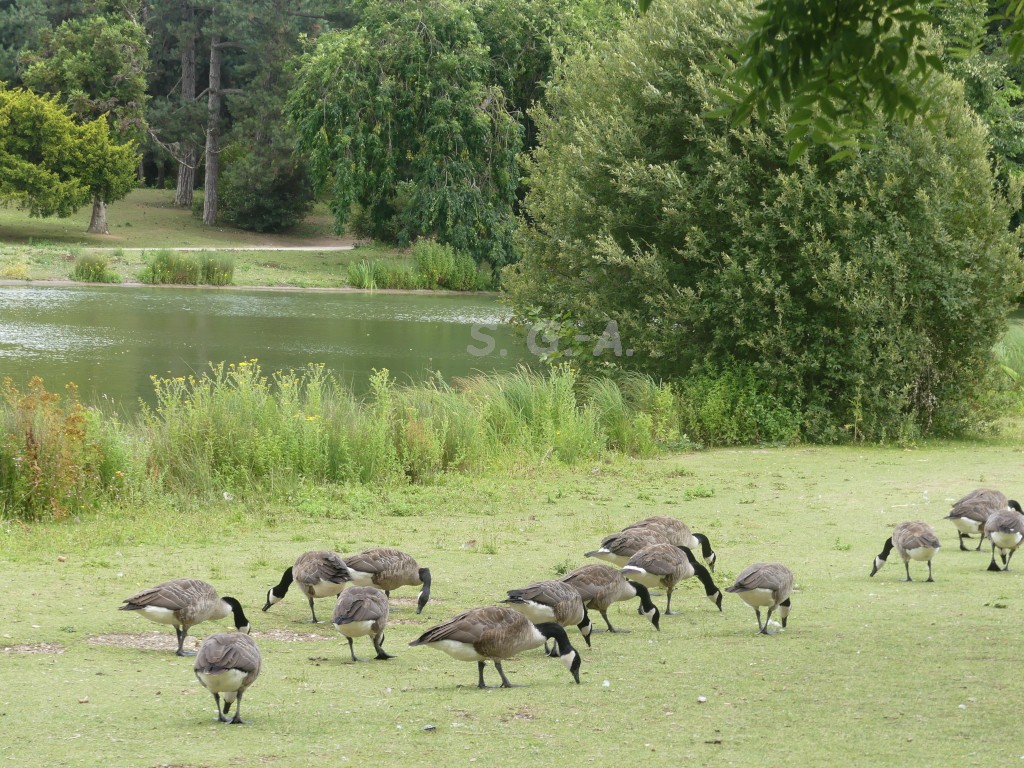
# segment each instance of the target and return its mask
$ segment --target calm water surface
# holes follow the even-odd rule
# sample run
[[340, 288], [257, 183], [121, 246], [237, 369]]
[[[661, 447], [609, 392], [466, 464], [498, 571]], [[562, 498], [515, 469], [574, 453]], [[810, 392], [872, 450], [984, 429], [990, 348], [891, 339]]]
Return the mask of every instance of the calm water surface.
[[[420, 380], [438, 370], [446, 379], [479, 371], [506, 370], [526, 358], [524, 344], [514, 340], [510, 327], [503, 325], [507, 312], [494, 297], [159, 288], [0, 286], [0, 376], [11, 376], [21, 387], [32, 375], [42, 376], [48, 389], [57, 390], [74, 380], [85, 402], [111, 401], [125, 411], [135, 411], [140, 398], [152, 402], [151, 375], [176, 376], [207, 371], [211, 361], [237, 362], [256, 357], [265, 373], [322, 363], [357, 391], [365, 391], [371, 369], [387, 368], [398, 381]], [[479, 329], [472, 335], [474, 324], [493, 324], [495, 329]], [[479, 340], [482, 333], [494, 341]], [[493, 345], [488, 355], [479, 353]]]

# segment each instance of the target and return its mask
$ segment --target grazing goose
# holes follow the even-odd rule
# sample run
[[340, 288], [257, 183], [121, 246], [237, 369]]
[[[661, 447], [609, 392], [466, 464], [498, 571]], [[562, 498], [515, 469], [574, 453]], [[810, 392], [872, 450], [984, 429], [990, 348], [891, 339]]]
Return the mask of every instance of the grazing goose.
[[350, 587], [339, 596], [335, 606], [332, 621], [340, 633], [346, 636], [353, 662], [357, 661], [353, 645], [353, 638], [370, 635], [376, 652], [376, 659], [383, 660], [394, 658], [383, 650], [382, 645], [389, 612], [388, 598], [381, 590], [371, 587]]
[[679, 546], [685, 546], [694, 551], [699, 548], [709, 570], [714, 571], [717, 558], [706, 535], [699, 533], [692, 532], [686, 523], [670, 516], [659, 515], [646, 518], [625, 527], [624, 531], [647, 528], [661, 529], [665, 533], [667, 542]]
[[582, 659], [570, 642], [565, 631], [559, 624], [552, 622], [535, 625], [519, 612], [500, 606], [489, 606], [464, 612], [447, 621], [428, 630], [411, 642], [410, 646], [426, 645], [444, 651], [457, 660], [478, 662], [478, 687], [485, 688], [483, 673], [486, 661], [492, 661], [501, 678], [503, 689], [512, 687], [502, 668], [501, 662], [519, 653], [542, 645], [546, 639], [554, 639], [556, 654], [570, 671], [577, 684], [581, 681], [578, 674]]
[[319, 623], [315, 613], [314, 599], [338, 595], [351, 579], [350, 571], [343, 559], [335, 551], [308, 551], [299, 556], [294, 565], [285, 570], [279, 583], [268, 590], [266, 602], [262, 611], [268, 611], [271, 606], [283, 599], [294, 579], [298, 588], [308, 599], [312, 617], [311, 623]]
[[[1020, 506], [1015, 500], [1009, 500], [1010, 508], [1003, 511], [996, 512], [989, 516], [985, 523], [984, 530], [985, 536], [989, 538], [992, 546], [992, 557], [988, 570], [993, 571], [1008, 570], [1010, 561], [1014, 553], [1024, 539], [1024, 517], [1020, 510]], [[996, 563], [995, 554], [997, 547], [1000, 551], [1000, 557], [1003, 563], [1002, 569]]]
[[654, 544], [669, 543], [666, 530], [653, 527], [637, 528], [613, 533], [603, 538], [599, 549], [585, 553], [585, 557], [592, 557], [609, 562], [620, 567], [625, 566], [629, 561], [631, 557], [644, 548]]
[[576, 569], [560, 579], [578, 591], [586, 607], [592, 610], [598, 610], [606, 622], [609, 632], [626, 632], [630, 630], [615, 630], [608, 619], [607, 610], [615, 602], [639, 597], [641, 605], [639, 612], [649, 618], [656, 630], [660, 630], [660, 613], [651, 599], [649, 590], [643, 584], [627, 581], [617, 569], [604, 564], [589, 564]]
[[[243, 694], [258, 677], [261, 667], [261, 654], [254, 641], [247, 634], [231, 633], [217, 633], [206, 638], [202, 644], [194, 663], [194, 672], [200, 683], [211, 692], [217, 705], [217, 721], [243, 724], [240, 714], [240, 705]], [[229, 721], [227, 717], [232, 704], [237, 701], [234, 717]], [[225, 703], [221, 709], [221, 694]]]
[[1006, 496], [1001, 492], [993, 489], [981, 488], [970, 492], [954, 503], [951, 512], [944, 519], [951, 520], [958, 531], [959, 543], [961, 551], [969, 551], [964, 545], [964, 539], [975, 534], [979, 536], [979, 542], [975, 551], [980, 550], [984, 538], [984, 526], [987, 519], [992, 513], [1009, 509], [1009, 502]]
[[620, 572], [627, 579], [638, 582], [650, 588], [662, 587], [666, 589], [667, 599], [665, 615], [675, 615], [670, 611], [671, 595], [677, 583], [692, 576], [697, 576], [705, 588], [707, 596], [721, 612], [722, 594], [714, 583], [708, 570], [696, 560], [690, 549], [663, 543], [646, 547], [632, 556]]
[[928, 582], [934, 581], [932, 574], [932, 559], [941, 546], [937, 533], [928, 523], [917, 521], [899, 523], [894, 529], [890, 538], [886, 540], [882, 551], [875, 559], [870, 575], [873, 577], [885, 564], [890, 553], [894, 547], [904, 562], [907, 575], [906, 581], [912, 581], [909, 570], [909, 560], [926, 561], [928, 565]]
[[588, 647], [592, 646], [590, 637], [592, 626], [580, 593], [571, 586], [561, 581], [547, 580], [534, 583], [522, 589], [508, 590], [508, 599], [502, 601], [524, 615], [535, 625], [553, 621], [564, 627], [575, 624], [579, 629]]
[[247, 634], [250, 629], [249, 623], [238, 600], [232, 597], [219, 597], [214, 587], [206, 582], [194, 579], [177, 579], [161, 583], [125, 599], [119, 610], [136, 611], [149, 620], [163, 624], [170, 624], [175, 628], [178, 644], [176, 656], [192, 656], [196, 653], [183, 651], [184, 640], [191, 626], [210, 620], [220, 620], [233, 613], [236, 629]]
[[386, 595], [390, 596], [390, 591], [402, 586], [422, 586], [418, 599], [416, 613], [420, 614], [430, 598], [431, 576], [429, 569], [419, 567], [415, 559], [403, 551], [393, 548], [382, 547], [370, 549], [346, 558], [353, 585], [372, 587], [384, 590]]
[[[741, 572], [733, 585], [727, 588], [727, 592], [738, 594], [740, 598], [755, 610], [759, 628], [759, 633], [767, 635], [770, 618], [773, 611], [778, 608], [782, 626], [786, 627], [788, 615], [791, 607], [790, 595], [793, 587], [793, 574], [788, 568], [780, 563], [755, 563]], [[761, 623], [761, 607], [767, 607], [768, 611], [763, 627]]]

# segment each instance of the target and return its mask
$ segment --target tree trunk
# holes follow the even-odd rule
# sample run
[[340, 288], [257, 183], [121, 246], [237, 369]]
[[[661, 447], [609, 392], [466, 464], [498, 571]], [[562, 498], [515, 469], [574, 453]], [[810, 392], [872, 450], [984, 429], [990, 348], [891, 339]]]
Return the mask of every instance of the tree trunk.
[[[196, 55], [194, 19], [194, 9], [191, 3], [187, 3], [185, 9], [184, 24], [186, 38], [182, 43], [181, 64], [182, 73], [181, 80], [181, 104], [186, 110], [196, 100]], [[191, 138], [187, 137], [181, 142], [182, 153], [179, 161], [174, 206], [191, 208], [194, 188], [197, 154], [196, 147]]]
[[106, 215], [106, 203], [98, 198], [94, 198], [91, 219], [87, 232], [95, 234], [109, 234]]
[[220, 80], [221, 76], [221, 62], [222, 54], [219, 35], [214, 34], [211, 40], [208, 97], [208, 107], [205, 154], [205, 177], [203, 223], [211, 226], [216, 223], [218, 203], [220, 119], [222, 97]]

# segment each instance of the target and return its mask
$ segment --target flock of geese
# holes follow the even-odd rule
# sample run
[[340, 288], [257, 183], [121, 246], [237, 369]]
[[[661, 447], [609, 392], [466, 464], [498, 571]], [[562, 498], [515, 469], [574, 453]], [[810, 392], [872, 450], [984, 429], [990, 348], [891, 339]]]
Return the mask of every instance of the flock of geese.
[[[590, 611], [599, 611], [610, 633], [616, 632], [606, 612], [616, 602], [639, 599], [638, 612], [659, 630], [661, 613], [651, 598], [651, 588], [666, 591], [665, 615], [671, 615], [672, 592], [681, 581], [694, 576], [703, 586], [707, 597], [721, 612], [722, 594], [712, 577], [717, 557], [706, 535], [692, 531], [684, 522], [668, 516], [653, 516], [604, 537], [599, 548], [585, 554], [606, 562], [584, 565], [555, 580], [543, 580], [510, 591], [502, 604], [469, 609], [425, 631], [408, 645], [434, 647], [461, 661], [478, 662], [478, 687], [485, 688], [485, 662], [492, 661], [504, 688], [513, 687], [502, 667], [502, 661], [543, 645], [548, 656], [559, 658], [579, 684], [580, 657], [564, 628], [575, 625], [589, 648], [591, 641]], [[151, 621], [175, 627], [178, 656], [196, 656], [193, 667], [197, 679], [215, 698], [218, 722], [241, 723], [241, 697], [259, 676], [262, 660], [257, 644], [249, 637], [250, 624], [238, 599], [219, 596], [214, 587], [204, 581], [184, 578], [164, 582], [125, 599], [119, 610], [135, 611]], [[347, 639], [352, 660], [357, 661], [353, 640], [369, 636], [378, 660], [393, 658], [383, 648], [391, 591], [404, 586], [420, 587], [416, 611], [419, 615], [430, 598], [431, 572], [402, 550], [380, 546], [345, 558], [334, 552], [322, 550], [303, 552], [268, 592], [263, 612], [284, 598], [292, 584], [307, 597], [313, 623], [317, 623], [315, 600], [334, 596], [333, 625]], [[994, 489], [979, 489], [956, 501], [948, 517], [959, 532], [961, 550], [971, 535], [989, 539], [993, 548], [989, 570], [1007, 570], [1013, 554], [1024, 539], [1024, 515], [1019, 504]], [[755, 611], [759, 633], [767, 635], [775, 611], [784, 629], [790, 612], [793, 574], [783, 563], [760, 561], [745, 568], [725, 591], [736, 594]], [[936, 531], [926, 522], [911, 521], [898, 524], [875, 560], [870, 575], [875, 576], [894, 548], [903, 560], [910, 582], [910, 560], [928, 562], [928, 581], [933, 581], [931, 561], [940, 546]], [[212, 634], [203, 641], [197, 654], [183, 649], [190, 627], [231, 615], [238, 632]], [[1003, 568], [995, 562], [998, 548]], [[699, 549], [703, 563], [693, 553]]]

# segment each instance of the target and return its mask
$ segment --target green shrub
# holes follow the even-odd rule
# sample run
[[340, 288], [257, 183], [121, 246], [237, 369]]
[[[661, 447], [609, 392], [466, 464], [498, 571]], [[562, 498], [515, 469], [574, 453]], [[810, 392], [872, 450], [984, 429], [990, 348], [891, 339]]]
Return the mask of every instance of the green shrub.
[[440, 243], [431, 238], [420, 238], [412, 246], [410, 254], [421, 277], [425, 288], [436, 289], [446, 285], [448, 279], [454, 270], [455, 260], [455, 251], [450, 245]]
[[353, 287], [363, 289], [374, 290], [377, 286], [374, 279], [374, 266], [373, 262], [365, 260], [361, 260], [356, 262], [351, 262], [348, 267], [347, 274], [348, 283]]
[[202, 273], [202, 268], [199, 258], [192, 254], [162, 249], [157, 251], [148, 259], [144, 268], [138, 277], [141, 282], [152, 284], [180, 284], [195, 285], [199, 284]]
[[21, 392], [9, 378], [4, 378], [0, 387], [0, 517], [11, 517], [25, 520], [58, 519], [94, 508], [112, 493], [120, 489], [129, 473], [130, 456], [127, 445], [114, 430], [105, 428], [94, 412], [81, 406], [75, 385], [68, 385], [64, 396], [46, 391], [43, 380], [35, 376]]
[[407, 290], [422, 288], [422, 281], [419, 275], [409, 265], [380, 261], [373, 263], [373, 280], [377, 288]]
[[290, 149], [267, 149], [261, 144], [256, 150], [233, 143], [226, 148], [223, 155], [224, 167], [221, 175], [219, 193], [220, 211], [226, 221], [241, 229], [259, 232], [278, 232], [291, 229], [302, 221], [312, 208], [314, 200], [304, 161], [299, 159]]
[[[947, 434], [972, 429], [985, 388], [983, 376], [1023, 277], [1017, 235], [1009, 223], [1013, 207], [993, 179], [986, 132], [964, 100], [962, 85], [939, 73], [921, 84], [931, 118], [907, 124], [881, 122], [868, 128], [863, 147], [844, 155], [819, 144], [791, 164], [785, 115], [774, 114], [733, 126], [716, 112], [735, 64], [731, 57], [750, 7], [747, 2], [682, 0], [660, 4], [614, 39], [567, 57], [535, 114], [540, 146], [527, 160], [521, 262], [502, 276], [519, 321], [573, 319], [575, 337], [598, 334], [614, 319], [627, 353], [617, 356], [576, 355], [577, 364], [601, 371], [609, 363], [708, 393], [716, 405], [687, 401], [690, 423], [704, 424], [712, 441], [768, 442], [786, 434], [798, 413], [802, 440], [858, 439], [885, 440], [908, 434]], [[762, 417], [745, 412], [753, 380]], [[761, 424], [780, 403], [786, 415], [777, 426]], [[749, 434], [734, 431], [743, 424], [763, 425]], [[729, 373], [734, 363], [755, 378]]]
[[106, 283], [117, 283], [121, 282], [120, 276], [109, 268], [109, 263], [107, 257], [99, 254], [84, 254], [77, 257], [70, 276], [73, 280], [85, 282]]
[[234, 259], [231, 255], [217, 254], [202, 254], [200, 258], [203, 284], [223, 286], [231, 284], [233, 279]]

